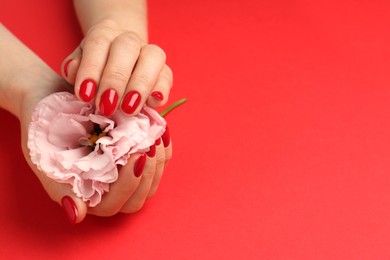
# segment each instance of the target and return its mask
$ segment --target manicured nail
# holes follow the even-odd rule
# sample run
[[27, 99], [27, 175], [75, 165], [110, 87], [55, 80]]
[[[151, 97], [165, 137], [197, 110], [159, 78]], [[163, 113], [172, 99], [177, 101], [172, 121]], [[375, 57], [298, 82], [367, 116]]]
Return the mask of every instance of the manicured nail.
[[99, 108], [100, 112], [105, 116], [109, 116], [113, 114], [116, 108], [117, 103], [118, 99], [118, 95], [114, 89], [108, 89], [102, 94]]
[[163, 92], [157, 91], [153, 91], [151, 94], [151, 96], [160, 101], [162, 101], [164, 98], [163, 94], [161, 93]]
[[164, 147], [168, 147], [170, 143], [170, 135], [168, 126], [166, 126], [166, 129], [164, 133], [161, 138], [162, 138], [162, 139], [164, 146]]
[[77, 213], [77, 208], [72, 198], [68, 196], [64, 196], [61, 201], [62, 208], [63, 208], [68, 219], [71, 224], [75, 224], [77, 219], [78, 211]]
[[129, 91], [125, 96], [122, 102], [122, 106], [121, 107], [123, 111], [124, 112], [128, 114], [132, 114], [137, 108], [140, 103], [141, 99], [141, 95], [136, 91]]
[[68, 65], [71, 64], [69, 63], [73, 61], [73, 59], [71, 59], [67, 61], [64, 66], [64, 71], [65, 77], [68, 77]]
[[87, 79], [82, 82], [80, 86], [79, 95], [82, 100], [86, 102], [90, 102], [94, 97], [96, 89], [96, 85], [95, 81], [91, 79]]
[[149, 158], [153, 158], [155, 156], [156, 152], [156, 146], [154, 143], [150, 148], [150, 150], [146, 153]]
[[156, 146], [160, 145], [161, 143], [161, 138], [158, 138], [155, 142]]
[[137, 177], [141, 176], [146, 162], [146, 155], [144, 154], [142, 154], [137, 160], [134, 165], [134, 173], [135, 177]]

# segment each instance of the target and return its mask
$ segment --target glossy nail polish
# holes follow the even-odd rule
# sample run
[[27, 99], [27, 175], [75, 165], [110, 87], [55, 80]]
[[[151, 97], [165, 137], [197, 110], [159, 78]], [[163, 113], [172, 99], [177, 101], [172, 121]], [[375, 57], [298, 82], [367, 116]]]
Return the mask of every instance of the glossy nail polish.
[[132, 114], [136, 110], [140, 103], [141, 99], [141, 95], [136, 91], [129, 91], [125, 96], [122, 102], [122, 106], [121, 107], [123, 112], [127, 113], [128, 114]]
[[68, 196], [64, 196], [61, 201], [62, 208], [63, 208], [66, 215], [68, 219], [71, 224], [75, 224], [77, 219], [78, 211], [77, 213], [77, 208], [72, 198]]
[[109, 116], [113, 114], [116, 108], [116, 107], [118, 100], [118, 95], [114, 89], [109, 89], [105, 91], [101, 97], [99, 108], [100, 112], [105, 116]]
[[165, 98], [164, 97], [162, 93], [163, 92], [157, 91], [153, 91], [151, 94], [151, 96], [155, 98], [156, 100], [161, 101]]
[[135, 177], [137, 177], [141, 176], [146, 162], [146, 155], [144, 154], [142, 154], [137, 160], [134, 165], [134, 173]]
[[82, 82], [80, 86], [79, 95], [82, 100], [86, 102], [90, 102], [94, 97], [96, 90], [96, 85], [95, 81], [91, 79], [87, 79]]
[[162, 139], [164, 146], [164, 147], [168, 147], [170, 143], [170, 134], [168, 126], [167, 126], [165, 131], [161, 138], [162, 138]]
[[146, 153], [149, 158], [153, 158], [155, 156], [156, 152], [156, 146], [154, 143], [150, 148], [150, 150]]
[[157, 146], [161, 144], [161, 138], [158, 138], [155, 142], [156, 147]]
[[65, 77], [68, 77], [68, 68], [69, 64], [73, 61], [73, 59], [69, 59], [64, 65], [64, 71]]

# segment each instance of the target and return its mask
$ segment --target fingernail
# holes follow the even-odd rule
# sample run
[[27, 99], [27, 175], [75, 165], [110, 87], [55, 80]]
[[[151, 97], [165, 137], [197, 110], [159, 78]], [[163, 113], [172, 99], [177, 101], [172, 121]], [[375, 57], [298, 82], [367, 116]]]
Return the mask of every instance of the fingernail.
[[161, 138], [158, 138], [155, 142], [156, 146], [160, 145], [161, 143]]
[[65, 77], [68, 77], [68, 65], [71, 64], [69, 63], [73, 61], [73, 59], [71, 59], [67, 61], [64, 66], [64, 71]]
[[79, 95], [82, 100], [86, 102], [90, 102], [94, 97], [96, 89], [96, 85], [95, 81], [91, 79], [86, 79], [88, 80], [85, 80], [81, 83], [80, 88]]
[[144, 154], [142, 154], [137, 160], [134, 165], [134, 173], [135, 177], [137, 177], [141, 176], [146, 162], [146, 155]]
[[164, 147], [168, 147], [170, 143], [170, 135], [168, 126], [166, 126], [166, 129], [164, 133], [161, 138], [162, 138], [162, 139], [164, 146]]
[[127, 93], [122, 102], [122, 106], [121, 107], [123, 112], [130, 114], [134, 113], [140, 103], [141, 99], [141, 95], [136, 91], [131, 91]]
[[153, 158], [155, 156], [156, 152], [156, 146], [154, 143], [150, 148], [150, 150], [146, 153], [149, 158]]
[[63, 208], [67, 217], [69, 221], [72, 225], [76, 223], [78, 213], [77, 210], [75, 203], [72, 198], [68, 196], [64, 196], [61, 201], [62, 208]]
[[164, 98], [163, 94], [161, 93], [163, 92], [157, 91], [153, 91], [151, 94], [151, 96], [160, 101], [162, 101]]
[[109, 89], [105, 91], [101, 97], [100, 105], [99, 108], [100, 112], [105, 116], [109, 116], [113, 114], [116, 108], [117, 103], [118, 99], [118, 95], [114, 89]]

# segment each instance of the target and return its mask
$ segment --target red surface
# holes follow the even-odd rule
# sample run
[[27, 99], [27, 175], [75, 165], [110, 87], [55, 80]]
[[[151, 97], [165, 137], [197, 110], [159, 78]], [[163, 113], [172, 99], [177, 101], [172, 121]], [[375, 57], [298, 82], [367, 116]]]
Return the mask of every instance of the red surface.
[[[1, 224], [0, 239], [0, 255], [6, 258], [36, 257], [62, 259], [111, 259], [127, 257], [131, 259], [390, 259], [390, 77], [389, 69], [390, 57], [390, 3], [384, 0], [340, 1], [289, 1], [277, 0], [153, 1], [149, 1], [151, 41], [166, 49], [169, 64], [174, 70], [175, 80], [171, 101], [187, 96], [188, 104], [168, 116], [174, 147], [174, 157], [166, 171], [157, 195], [149, 201], [142, 211], [133, 215], [120, 215], [110, 218], [89, 217], [80, 225], [70, 226], [60, 207], [50, 201], [22, 157], [17, 119], [0, 110], [0, 121], [3, 136], [0, 140], [0, 166], [2, 177], [0, 185]], [[63, 58], [77, 45], [81, 37], [70, 1], [19, 1], [3, 0], [0, 5], [1, 21], [58, 72]]]

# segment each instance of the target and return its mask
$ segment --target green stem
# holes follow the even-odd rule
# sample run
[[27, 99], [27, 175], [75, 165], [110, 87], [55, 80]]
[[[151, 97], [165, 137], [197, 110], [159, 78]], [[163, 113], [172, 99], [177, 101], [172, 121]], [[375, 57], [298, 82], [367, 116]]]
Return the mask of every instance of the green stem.
[[168, 107], [162, 112], [159, 114], [163, 117], [164, 117], [173, 110], [179, 106], [185, 103], [188, 100], [185, 98], [182, 99], [174, 103]]

